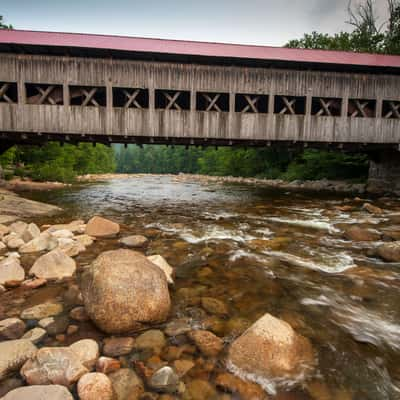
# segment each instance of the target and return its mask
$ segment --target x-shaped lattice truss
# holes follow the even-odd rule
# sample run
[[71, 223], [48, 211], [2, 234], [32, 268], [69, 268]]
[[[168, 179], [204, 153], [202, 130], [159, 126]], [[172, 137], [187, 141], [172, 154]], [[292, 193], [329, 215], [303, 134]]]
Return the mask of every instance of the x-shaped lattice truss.
[[332, 112], [333, 110], [333, 106], [336, 106], [337, 104], [337, 100], [333, 99], [327, 99], [319, 98], [318, 100], [321, 106], [321, 107], [315, 115], [318, 116], [333, 116]]
[[47, 104], [56, 105], [62, 103], [63, 98], [62, 94], [62, 90], [54, 85], [50, 85], [45, 88], [41, 86], [35, 85], [34, 87], [37, 93], [36, 95], [30, 96], [28, 100], [30, 104], [34, 104], [38, 105]]
[[100, 107], [100, 104], [96, 101], [95, 97], [96, 93], [101, 89], [97, 88], [76, 88], [72, 90], [71, 89], [70, 96], [71, 98], [82, 97], [82, 101], [81, 106], [85, 107], [91, 105], [96, 107]]
[[178, 104], [178, 100], [182, 92], [180, 91], [175, 92], [172, 94], [171, 94], [168, 92], [162, 91], [162, 93], [167, 100], [168, 102], [165, 108], [165, 110], [175, 109], [176, 110], [182, 110], [182, 107]]
[[222, 111], [218, 104], [218, 100], [220, 99], [221, 95], [222, 94], [213, 94], [201, 93], [201, 96], [206, 100], [207, 104], [205, 111], [215, 111], [222, 112]]
[[126, 102], [124, 106], [126, 108], [134, 108], [141, 109], [143, 108], [141, 104], [138, 102], [137, 98], [141, 91], [142, 90], [138, 89], [128, 90], [124, 89], [123, 92], [126, 97]]
[[388, 101], [387, 104], [389, 105], [390, 109], [384, 116], [384, 118], [395, 118], [400, 119], [400, 102]]
[[9, 83], [5, 83], [1, 85], [0, 90], [0, 101], [4, 101], [10, 104], [13, 104], [14, 102], [7, 94], [7, 92], [11, 86], [11, 84]]
[[243, 98], [246, 100], [247, 104], [241, 111], [242, 113], [251, 112], [258, 113], [259, 111], [257, 107], [257, 104], [260, 99], [260, 96], [250, 95], [243, 95]]
[[294, 98], [290, 99], [288, 97], [284, 96], [280, 96], [284, 104], [284, 106], [279, 112], [279, 114], [289, 114], [294, 115], [296, 114], [295, 107], [294, 109], [297, 99]]
[[363, 101], [359, 100], [351, 100], [350, 104], [354, 107], [353, 111], [350, 110], [351, 114], [349, 115], [352, 117], [362, 117], [366, 118], [370, 116], [368, 114], [366, 111], [369, 105], [370, 105], [370, 101], [366, 100]]

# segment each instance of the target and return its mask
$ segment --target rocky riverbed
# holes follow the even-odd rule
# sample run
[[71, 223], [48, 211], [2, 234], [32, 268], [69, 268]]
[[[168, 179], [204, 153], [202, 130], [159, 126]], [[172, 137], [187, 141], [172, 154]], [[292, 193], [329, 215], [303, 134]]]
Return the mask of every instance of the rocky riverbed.
[[[250, 186], [201, 186], [164, 177], [136, 177], [48, 193], [48, 199], [66, 210], [52, 216], [15, 214], [1, 217], [0, 232], [0, 399], [112, 399], [116, 400], [153, 399], [187, 399], [370, 400], [397, 399], [400, 392], [399, 341], [400, 327], [396, 321], [400, 277], [397, 271], [400, 264], [400, 203], [392, 197], [375, 201], [357, 198], [310, 198], [286, 193], [254, 192]], [[40, 201], [45, 195], [31, 194]]]

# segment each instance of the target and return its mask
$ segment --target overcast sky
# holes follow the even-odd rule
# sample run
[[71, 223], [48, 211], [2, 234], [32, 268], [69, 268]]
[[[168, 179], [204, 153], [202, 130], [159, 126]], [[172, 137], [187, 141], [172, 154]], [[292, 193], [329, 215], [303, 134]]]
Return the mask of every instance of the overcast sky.
[[[346, 25], [348, 0], [172, 0], [13, 0], [0, 0], [0, 14], [17, 29], [96, 33], [176, 39], [252, 44], [273, 45], [281, 46], [291, 39], [300, 37], [306, 32], [316, 31], [333, 33], [350, 28]], [[384, 16], [386, 0], [375, 0], [377, 11]]]

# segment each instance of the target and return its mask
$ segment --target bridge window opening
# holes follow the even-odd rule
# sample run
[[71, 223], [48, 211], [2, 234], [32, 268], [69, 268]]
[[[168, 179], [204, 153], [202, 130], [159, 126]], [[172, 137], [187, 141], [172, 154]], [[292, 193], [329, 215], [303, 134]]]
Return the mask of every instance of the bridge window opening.
[[26, 91], [26, 100], [27, 104], [42, 105], [63, 105], [63, 89], [62, 85], [38, 84], [34, 84], [28, 83], [25, 85]]
[[356, 99], [350, 99], [348, 107], [348, 116], [356, 118], [372, 118], [376, 116], [376, 100]]
[[236, 94], [235, 101], [235, 112], [246, 113], [268, 113], [268, 96], [264, 95], [244, 94]]
[[106, 99], [106, 88], [102, 87], [70, 86], [70, 103], [72, 106], [95, 107], [105, 107], [107, 102]]
[[13, 104], [18, 102], [18, 96], [17, 85], [16, 83], [0, 82], [0, 102], [9, 103], [9, 104]]
[[281, 96], [275, 96], [274, 114], [291, 115], [305, 115], [306, 105], [306, 97], [285, 96]]
[[312, 106], [311, 115], [318, 116], [341, 116], [342, 100], [337, 98], [322, 98], [312, 97]]
[[400, 101], [383, 101], [382, 116], [383, 118], [390, 119], [400, 119]]
[[196, 110], [203, 111], [229, 112], [229, 93], [210, 93], [198, 92], [196, 98]]
[[161, 90], [155, 90], [155, 109], [172, 110], [190, 110], [190, 91], [183, 91]]
[[135, 88], [134, 89], [130, 88], [113, 88], [113, 107], [129, 108], [144, 109], [149, 109], [149, 93], [147, 89]]

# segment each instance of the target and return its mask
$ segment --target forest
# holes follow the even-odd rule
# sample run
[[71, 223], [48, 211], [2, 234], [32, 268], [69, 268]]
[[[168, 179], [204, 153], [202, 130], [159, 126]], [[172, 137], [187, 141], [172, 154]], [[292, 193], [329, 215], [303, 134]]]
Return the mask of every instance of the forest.
[[[335, 151], [307, 150], [295, 152], [284, 148], [240, 148], [236, 147], [206, 148], [171, 146], [142, 146], [130, 145], [126, 147], [115, 145], [109, 148], [102, 145], [81, 144], [77, 146], [48, 143], [41, 147], [15, 146], [1, 156], [0, 161], [8, 178], [13, 175], [26, 176], [36, 180], [72, 181], [78, 174], [115, 172], [126, 173], [192, 173], [251, 177], [252, 176], [273, 179], [278, 178], [287, 180], [346, 179], [361, 181], [366, 179], [368, 172], [368, 158], [366, 154], [352, 154]], [[348, 19], [349, 31], [343, 31], [333, 35], [317, 32], [306, 33], [302, 38], [292, 40], [285, 46], [293, 48], [339, 50], [400, 55], [400, 0], [387, 0], [387, 21], [382, 20], [383, 17], [376, 12], [373, 0], [365, 0], [356, 6], [348, 5]], [[0, 15], [0, 29], [12, 29]]]

